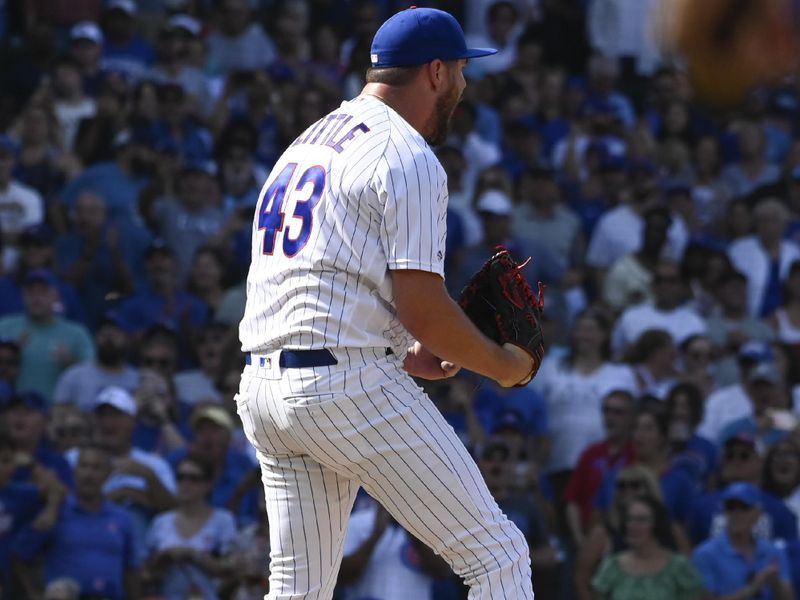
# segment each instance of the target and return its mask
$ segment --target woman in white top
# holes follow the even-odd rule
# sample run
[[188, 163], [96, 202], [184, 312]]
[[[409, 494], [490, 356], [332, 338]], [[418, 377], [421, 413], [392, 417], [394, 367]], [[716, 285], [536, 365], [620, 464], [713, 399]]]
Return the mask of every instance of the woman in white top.
[[212, 507], [207, 500], [212, 488], [213, 475], [210, 466], [187, 456], [176, 467], [178, 505], [176, 509], [162, 513], [153, 520], [147, 535], [148, 560], [147, 567], [159, 595], [166, 600], [183, 600], [190, 597], [200, 597], [206, 600], [218, 600], [217, 577], [224, 575], [228, 567], [226, 559], [236, 536], [236, 527], [233, 515], [229, 511]]
[[800, 260], [791, 263], [783, 289], [783, 303], [770, 317], [771, 324], [777, 333], [778, 340], [789, 345], [800, 345]]
[[545, 360], [534, 382], [534, 387], [543, 397], [547, 404], [549, 425], [552, 441], [552, 447], [548, 468], [552, 475], [568, 476], [582, 450], [588, 445], [603, 439], [604, 433], [601, 409], [603, 397], [612, 389], [625, 389], [636, 393], [636, 384], [632, 370], [626, 366], [613, 364], [609, 361], [610, 351], [610, 324], [607, 318], [598, 311], [591, 309], [578, 316], [572, 332], [569, 353], [564, 357], [556, 357]]

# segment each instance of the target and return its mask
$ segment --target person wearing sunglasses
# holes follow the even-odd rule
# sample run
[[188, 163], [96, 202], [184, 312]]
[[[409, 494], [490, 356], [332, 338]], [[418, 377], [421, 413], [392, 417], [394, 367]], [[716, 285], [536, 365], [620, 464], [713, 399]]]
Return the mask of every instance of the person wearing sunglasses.
[[236, 527], [233, 515], [228, 510], [213, 507], [208, 500], [212, 489], [213, 475], [210, 466], [193, 457], [186, 457], [176, 467], [176, 478], [178, 487], [176, 508], [156, 516], [152, 522], [146, 538], [148, 553], [147, 568], [155, 591], [166, 600], [182, 600], [195, 594], [207, 600], [217, 600], [218, 578], [226, 573], [227, 565], [224, 556], [230, 551], [236, 535]]
[[794, 540], [798, 538], [798, 520], [782, 499], [760, 488], [764, 461], [762, 447], [753, 436], [744, 433], [733, 436], [726, 440], [722, 448], [720, 465], [717, 471], [717, 480], [715, 488], [704, 494], [696, 496], [691, 505], [687, 522], [687, 530], [694, 545], [698, 545], [710, 537], [715, 537], [725, 530], [728, 515], [724, 510], [722, 497], [727, 486], [736, 482], [745, 482], [751, 484], [759, 491], [760, 497], [759, 503], [761, 508], [754, 530], [756, 538]]
[[625, 508], [622, 530], [627, 549], [606, 557], [592, 580], [595, 600], [639, 600], [643, 598], [650, 600], [698, 600], [703, 597], [702, 580], [696, 569], [684, 554], [673, 552], [671, 521], [666, 506], [648, 495], [632, 499]]
[[717, 598], [729, 600], [743, 599], [772, 600], [790, 600], [795, 597], [791, 581], [788, 561], [783, 549], [774, 542], [757, 537], [752, 532], [761, 513], [761, 491], [748, 482], [736, 482], [725, 488], [722, 498], [726, 519], [726, 526], [724, 532], [707, 540], [694, 551], [693, 562], [702, 575], [705, 589]]
[[[575, 586], [578, 600], [593, 600], [592, 578], [605, 557], [621, 552], [628, 547], [623, 528], [626, 507], [634, 500], [646, 496], [662, 502], [662, 492], [657, 478], [651, 470], [642, 465], [629, 465], [618, 471], [614, 487], [612, 504], [604, 514], [593, 516], [594, 524], [579, 549], [575, 575]], [[667, 547], [684, 552], [690, 548], [685, 534], [678, 524], [670, 523], [670, 535], [666, 538]]]

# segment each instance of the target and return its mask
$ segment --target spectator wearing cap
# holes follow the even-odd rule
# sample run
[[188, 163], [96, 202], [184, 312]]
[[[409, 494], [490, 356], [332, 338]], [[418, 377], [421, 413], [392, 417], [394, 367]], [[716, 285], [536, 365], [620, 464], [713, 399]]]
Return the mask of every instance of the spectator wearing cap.
[[730, 188], [734, 197], [742, 197], [746, 196], [761, 186], [777, 183], [781, 175], [780, 169], [777, 165], [769, 163], [767, 159], [766, 142], [763, 126], [759, 123], [751, 121], [745, 121], [740, 124], [736, 133], [738, 160], [724, 168], [722, 172], [722, 178]]
[[41, 224], [44, 218], [44, 207], [42, 198], [38, 192], [16, 180], [12, 176], [18, 160], [18, 147], [12, 139], [3, 134], [0, 138], [0, 229], [3, 235], [3, 251], [4, 265], [7, 270], [13, 263], [14, 254], [8, 248], [14, 249], [23, 230], [27, 227]]
[[277, 47], [257, 22], [251, 18], [251, 6], [247, 0], [220, 0], [216, 5], [217, 11], [216, 26], [211, 32], [208, 38], [209, 67], [213, 73], [226, 75], [233, 72], [264, 69], [277, 59]]
[[148, 569], [157, 581], [156, 586], [165, 600], [181, 600], [199, 592], [203, 598], [218, 598], [218, 576], [228, 572], [227, 556], [231, 551], [237, 534], [235, 521], [232, 513], [208, 503], [212, 484], [212, 471], [206, 463], [193, 457], [185, 457], [176, 466], [176, 476], [178, 487], [176, 508], [155, 517], [147, 533]]
[[662, 207], [653, 207], [645, 212], [643, 216], [644, 225], [641, 248], [637, 251], [625, 255], [614, 262], [605, 277], [603, 291], [603, 299], [607, 305], [619, 313], [631, 305], [654, 301], [654, 295], [652, 287], [655, 272], [660, 260], [672, 219], [668, 210]]
[[484, 237], [481, 244], [464, 252], [458, 269], [449, 285], [452, 292], [457, 293], [492, 254], [498, 245], [506, 247], [517, 260], [524, 260], [529, 256], [536, 256], [536, 261], [531, 264], [532, 270], [526, 271], [526, 277], [532, 281], [540, 280], [546, 283], [556, 284], [561, 281], [563, 271], [556, 260], [551, 258], [549, 249], [538, 243], [523, 244], [513, 236], [511, 226], [514, 209], [512, 200], [507, 193], [498, 189], [488, 189], [479, 194], [475, 207], [483, 224]]
[[755, 226], [755, 233], [736, 240], [729, 247], [729, 256], [735, 268], [747, 276], [747, 303], [749, 315], [763, 317], [769, 314], [781, 304], [783, 297], [783, 285], [788, 275], [791, 264], [800, 259], [800, 246], [783, 238], [788, 221], [789, 213], [784, 203], [776, 198], [766, 198], [758, 202], [753, 210], [752, 215]]
[[[28, 273], [41, 269], [52, 270], [55, 262], [55, 253], [54, 246], [56, 238], [55, 232], [44, 224], [25, 228], [19, 239], [19, 255], [15, 268], [0, 279], [0, 316], [24, 311], [23, 292], [23, 284]], [[69, 283], [57, 277], [54, 277], [57, 293], [58, 311], [69, 319], [85, 323], [86, 319], [86, 312], [76, 289]]]
[[[184, 448], [176, 450], [167, 455], [167, 459], [174, 469], [179, 469], [180, 463], [188, 457], [192, 457], [208, 465], [211, 470], [211, 489], [209, 498], [211, 505], [222, 508], [227, 507], [234, 495], [240, 482], [257, 466], [249, 455], [231, 447], [231, 438], [235, 426], [232, 418], [222, 406], [213, 404], [195, 406], [190, 420], [191, 426], [191, 438], [189, 444]], [[240, 505], [239, 519], [251, 520], [255, 510], [254, 504], [258, 496], [252, 490]]]
[[135, 0], [109, 0], [101, 17], [101, 25], [103, 29], [104, 37], [102, 67], [104, 71], [112, 71], [120, 73], [132, 81], [138, 81], [144, 77], [149, 67], [153, 64], [155, 57], [153, 49], [147, 41], [137, 35], [137, 6]]
[[70, 29], [69, 42], [67, 54], [75, 63], [80, 71], [82, 86], [85, 93], [94, 99], [100, 94], [102, 81], [101, 62], [103, 44], [104, 40], [102, 32], [97, 24], [93, 21], [82, 21], [77, 23]]
[[46, 432], [48, 417], [47, 405], [43, 397], [35, 392], [17, 392], [7, 401], [2, 412], [2, 421], [18, 452], [26, 460], [18, 466], [13, 475], [14, 481], [23, 482], [35, 481], [41, 469], [45, 469], [57, 477], [66, 486], [72, 486], [72, 474], [70, 466], [60, 453], [54, 450], [47, 439]]
[[17, 447], [12, 438], [4, 432], [0, 432], [0, 589], [10, 597], [17, 591], [17, 597], [21, 597], [21, 591], [12, 587], [10, 579], [11, 569], [11, 552], [16, 534], [28, 525], [40, 531], [52, 526], [57, 518], [64, 495], [63, 486], [53, 484], [52, 478], [39, 477], [37, 481], [18, 482], [13, 479], [13, 475], [18, 466]]
[[581, 452], [564, 491], [563, 498], [567, 504], [566, 511], [567, 523], [575, 545], [580, 547], [583, 542], [591, 524], [594, 497], [601, 487], [604, 480], [609, 473], [633, 462], [633, 447], [631, 441], [636, 405], [635, 398], [629, 390], [611, 390], [603, 399], [602, 415], [605, 439], [589, 445]]
[[193, 17], [185, 14], [179, 14], [171, 17], [159, 30], [156, 41], [156, 62], [150, 71], [149, 78], [160, 84], [179, 85], [188, 96], [188, 110], [190, 114], [207, 117], [213, 105], [211, 98], [208, 78], [200, 69], [187, 63], [187, 47], [189, 40], [199, 37], [203, 29], [201, 23]]
[[[642, 247], [644, 228], [643, 214], [648, 209], [658, 204], [659, 198], [655, 182], [655, 165], [647, 162], [638, 162], [630, 165], [628, 171], [631, 183], [630, 193], [626, 199], [603, 215], [596, 225], [589, 242], [586, 257], [586, 264], [595, 269], [597, 281], [602, 282], [607, 270], [616, 260], [629, 253], [638, 251]], [[678, 214], [672, 214], [672, 220], [667, 233], [667, 240], [662, 251], [663, 257], [677, 261], [681, 259], [689, 240], [689, 233], [685, 222]]]
[[70, 58], [63, 58], [55, 66], [53, 72], [53, 85], [55, 96], [55, 100], [53, 108], [59, 127], [64, 151], [72, 151], [79, 124], [82, 119], [93, 117], [96, 113], [96, 101], [87, 95], [83, 87], [80, 66]]
[[8, 337], [16, 339], [22, 348], [22, 360], [17, 385], [19, 390], [40, 392], [49, 402], [58, 377], [67, 367], [74, 363], [94, 359], [94, 349], [89, 332], [83, 325], [57, 315], [58, 292], [55, 277], [50, 271], [41, 269], [28, 272], [23, 282], [23, 298], [24, 312], [0, 318], [0, 337]]
[[107, 298], [127, 295], [133, 291], [135, 278], [134, 269], [139, 254], [137, 240], [123, 234], [121, 226], [108, 220], [105, 199], [90, 190], [78, 194], [71, 216], [71, 230], [57, 237], [55, 244], [55, 268], [64, 280], [75, 286], [80, 292], [81, 301], [86, 310], [90, 324], [95, 327], [107, 308]]
[[778, 354], [772, 345], [766, 342], [748, 341], [740, 346], [737, 356], [738, 381], [716, 390], [706, 398], [704, 419], [700, 427], [700, 434], [712, 440], [718, 440], [723, 429], [727, 424], [739, 419], [744, 418], [751, 414], [752, 408], [747, 391], [748, 379], [752, 370], [763, 363], [775, 363]]
[[130, 364], [130, 337], [121, 320], [115, 313], [109, 312], [98, 321], [94, 336], [96, 355], [94, 360], [78, 363], [68, 368], [59, 378], [53, 394], [53, 403], [71, 405], [87, 413], [93, 410], [96, 396], [105, 388], [115, 386], [122, 388], [133, 394], [137, 389], [139, 382], [139, 372]]
[[[110, 387], [103, 390], [96, 398], [94, 412], [96, 440], [111, 458], [112, 472], [103, 484], [103, 493], [112, 501], [123, 507], [133, 520], [135, 534], [138, 545], [142, 546], [147, 525], [153, 515], [173, 506], [176, 487], [173, 473], [168, 463], [158, 455], [138, 448], [133, 443], [133, 433], [137, 423], [137, 403], [133, 396], [122, 388]], [[79, 456], [75, 450], [66, 452], [67, 459], [74, 464]]]
[[758, 598], [766, 600], [791, 600], [794, 596], [788, 561], [784, 549], [773, 542], [753, 536], [753, 529], [762, 511], [760, 491], [750, 483], [736, 482], [727, 487], [721, 496], [726, 518], [725, 531], [700, 545], [694, 552], [692, 561], [702, 576], [706, 591], [719, 598]]
[[738, 369], [736, 362], [736, 355], [742, 345], [749, 340], [756, 342], [772, 342], [775, 338], [775, 332], [766, 320], [748, 314], [747, 305], [747, 276], [734, 269], [730, 269], [723, 277], [716, 291], [717, 307], [706, 320], [708, 337], [721, 352], [722, 356], [715, 365], [715, 377], [719, 385], [727, 385], [736, 380]]
[[184, 339], [189, 340], [194, 330], [202, 326], [208, 319], [208, 308], [201, 300], [186, 292], [179, 282], [177, 258], [171, 248], [162, 240], [156, 239], [144, 254], [144, 266], [146, 274], [146, 287], [123, 301], [119, 308], [119, 315], [128, 328], [136, 334], [140, 334], [153, 325], [162, 325], [179, 332]]
[[763, 362], [749, 372], [744, 387], [750, 402], [750, 414], [725, 425], [720, 435], [720, 446], [728, 437], [744, 434], [751, 435], [767, 448], [788, 435], [786, 427], [781, 425], [778, 415], [780, 409], [788, 404], [786, 385], [781, 374], [776, 365], [770, 362]]
[[[65, 501], [54, 527], [44, 533], [28, 528], [20, 533], [14, 546], [14, 569], [24, 584], [24, 598], [39, 598], [44, 585], [63, 577], [71, 578], [80, 583], [82, 597], [121, 600], [139, 597], [139, 570], [141, 552], [137, 545], [132, 520], [124, 509], [107, 498], [104, 489], [113, 468], [111, 457], [102, 447], [86, 445], [76, 453], [75, 490]], [[38, 572], [37, 565], [39, 556], [43, 561], [44, 577]]]
[[693, 310], [683, 305], [686, 297], [686, 287], [677, 264], [667, 261], [660, 261], [653, 271], [652, 287], [654, 298], [653, 303], [643, 303], [629, 307], [620, 316], [615, 326], [611, 343], [613, 351], [618, 354], [637, 341], [646, 330], [661, 329], [670, 334], [675, 344], [680, 344], [693, 335], [706, 333], [705, 321]]
[[795, 540], [798, 536], [798, 519], [781, 499], [759, 488], [763, 470], [763, 448], [752, 436], [741, 434], [728, 438], [721, 449], [720, 461], [715, 488], [694, 498], [686, 521], [687, 531], [693, 544], [697, 545], [707, 539], [715, 537], [724, 532], [726, 525], [726, 516], [722, 500], [725, 489], [731, 484], [738, 482], [745, 482], [757, 488], [760, 497], [761, 515], [756, 521], [753, 530], [757, 537], [767, 539]]
[[178, 282], [185, 282], [195, 251], [221, 232], [226, 222], [225, 212], [219, 202], [220, 198], [215, 165], [204, 161], [191, 161], [184, 165], [178, 179], [175, 197], [164, 197], [157, 199], [148, 214], [148, 218], [154, 223], [157, 233], [175, 255]]
[[551, 249], [554, 258], [558, 260], [563, 270], [578, 269], [582, 266], [585, 250], [585, 239], [583, 235], [580, 220], [574, 212], [564, 204], [554, 170], [547, 164], [525, 170], [517, 184], [516, 195], [518, 206], [513, 225], [513, 232], [524, 244], [535, 240]]

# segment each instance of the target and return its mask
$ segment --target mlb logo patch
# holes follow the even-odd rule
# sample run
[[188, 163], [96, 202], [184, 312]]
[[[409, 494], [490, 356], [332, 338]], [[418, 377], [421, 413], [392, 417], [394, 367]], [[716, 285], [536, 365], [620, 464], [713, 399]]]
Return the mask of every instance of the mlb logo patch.
[[371, 55], [371, 61], [373, 65], [378, 63], [379, 58], [378, 55], [379, 54], [374, 53], [372, 54]]

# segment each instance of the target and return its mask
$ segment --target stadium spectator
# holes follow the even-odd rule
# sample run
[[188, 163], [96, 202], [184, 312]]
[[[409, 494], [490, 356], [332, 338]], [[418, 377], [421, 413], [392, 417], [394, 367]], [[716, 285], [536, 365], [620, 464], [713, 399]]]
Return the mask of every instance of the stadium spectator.
[[787, 438], [775, 443], [767, 452], [764, 462], [764, 469], [762, 478], [764, 491], [783, 500], [796, 516], [800, 519], [800, 449], [793, 438]]
[[722, 495], [727, 523], [725, 531], [701, 544], [693, 553], [693, 563], [701, 573], [705, 590], [718, 597], [760, 597], [778, 600], [790, 600], [794, 595], [787, 558], [783, 550], [774, 543], [754, 535], [753, 530], [761, 511], [760, 491], [750, 483], [738, 482], [727, 487]]
[[112, 0], [105, 5], [101, 20], [104, 37], [102, 60], [102, 67], [104, 71], [111, 71], [120, 73], [131, 80], [136, 81], [143, 78], [154, 61], [154, 52], [151, 44], [136, 33], [138, 12], [136, 3], [132, 0]]
[[684, 555], [671, 551], [673, 544], [669, 515], [663, 504], [651, 497], [644, 496], [633, 499], [625, 506], [622, 532], [628, 549], [605, 558], [592, 581], [592, 588], [603, 597], [619, 600], [632, 600], [644, 592], [648, 598], [670, 600], [699, 600], [702, 596], [702, 581], [697, 571]]
[[669, 439], [672, 447], [673, 465], [686, 468], [689, 474], [697, 483], [699, 489], [703, 490], [717, 467], [717, 447], [715, 443], [697, 433], [697, 429], [703, 419], [704, 399], [701, 389], [691, 383], [682, 382], [674, 386], [666, 397], [665, 408], [669, 422]]
[[93, 410], [96, 397], [105, 388], [111, 386], [121, 387], [131, 393], [136, 391], [139, 379], [138, 371], [130, 363], [130, 338], [117, 315], [113, 313], [108, 313], [98, 321], [94, 337], [94, 346], [96, 350], [96, 356], [94, 360], [78, 363], [66, 369], [58, 379], [53, 395], [53, 403], [58, 404], [68, 404], [88, 413]]
[[[79, 583], [82, 595], [97, 595], [115, 600], [139, 597], [139, 562], [132, 522], [124, 510], [106, 498], [103, 491], [104, 484], [112, 469], [110, 457], [103, 449], [93, 446], [84, 446], [79, 450], [75, 470], [75, 492], [67, 498], [53, 527], [43, 533], [30, 528], [20, 533], [14, 546], [15, 570], [24, 583], [24, 597], [39, 597], [44, 586], [62, 577], [70, 577]], [[34, 566], [40, 556], [44, 561], [44, 580], [36, 578]]]
[[259, 24], [251, 19], [251, 6], [246, 0], [222, 0], [217, 3], [218, 17], [217, 27], [208, 36], [208, 58], [211, 71], [216, 74], [224, 74], [261, 69], [271, 64], [277, 57], [277, 49], [274, 43]]
[[728, 252], [734, 267], [747, 276], [747, 303], [749, 315], [763, 317], [773, 312], [782, 303], [782, 286], [788, 275], [791, 264], [800, 259], [800, 246], [783, 238], [788, 218], [788, 212], [784, 204], [776, 198], [767, 198], [760, 201], [752, 211], [752, 217], [755, 224], [755, 233], [734, 241], [730, 246]]
[[[210, 478], [211, 486], [208, 498], [211, 505], [222, 508], [227, 507], [242, 479], [251, 473], [255, 464], [249, 455], [231, 447], [231, 437], [235, 423], [223, 407], [215, 405], [202, 405], [196, 407], [191, 416], [191, 440], [185, 448], [178, 449], [168, 454], [167, 459], [176, 470], [181, 462], [188, 457], [203, 463], [210, 469]], [[255, 510], [254, 503], [256, 494], [251, 494], [246, 498], [240, 498], [240, 511], [245, 517], [254, 515]]]
[[103, 42], [103, 35], [98, 25], [92, 21], [81, 21], [72, 26], [69, 35], [69, 43], [67, 49], [67, 56], [74, 61], [80, 72], [82, 88], [90, 97], [95, 98], [99, 95], [102, 81], [101, 62]]
[[603, 425], [606, 436], [603, 440], [587, 446], [580, 455], [565, 489], [563, 499], [567, 503], [566, 514], [569, 531], [577, 548], [584, 542], [590, 526], [593, 509], [593, 501], [603, 482], [609, 474], [632, 462], [634, 457], [631, 436], [635, 414], [635, 397], [628, 390], [612, 390], [603, 398], [602, 411]]
[[625, 361], [630, 363], [635, 377], [637, 394], [654, 396], [659, 399], [664, 399], [676, 381], [677, 372], [676, 367], [678, 355], [673, 338], [668, 332], [661, 329], [648, 329], [642, 333], [632, 345], [628, 347], [623, 357]]
[[14, 249], [23, 230], [27, 227], [41, 224], [44, 218], [44, 207], [42, 198], [38, 192], [13, 178], [13, 174], [18, 161], [19, 147], [8, 135], [0, 135], [0, 229], [3, 235], [3, 266], [7, 269], [13, 264], [16, 257]]
[[22, 349], [19, 375], [16, 384], [21, 391], [36, 391], [50, 401], [58, 376], [71, 364], [94, 359], [94, 349], [90, 335], [83, 325], [65, 319], [57, 314], [57, 300], [58, 294], [55, 277], [50, 271], [40, 269], [28, 273], [23, 280], [23, 294], [24, 312], [0, 318], [0, 336], [16, 339]]
[[147, 533], [147, 545], [148, 553], [147, 568], [158, 594], [166, 600], [183, 600], [193, 593], [208, 598], [217, 598], [218, 577], [224, 575], [228, 567], [226, 556], [230, 551], [236, 535], [236, 526], [233, 516], [226, 510], [212, 506], [207, 500], [211, 488], [212, 476], [211, 469], [203, 462], [190, 458], [184, 458], [176, 465], [177, 495], [177, 505], [175, 509], [156, 515]]
[[736, 132], [738, 156], [738, 160], [724, 168], [721, 175], [735, 197], [744, 197], [748, 195], [759, 187], [778, 182], [780, 175], [780, 170], [776, 165], [769, 162], [766, 151], [764, 130], [760, 123], [744, 121], [739, 124]]
[[216, 387], [217, 382], [220, 377], [223, 364], [223, 354], [226, 350], [230, 335], [230, 328], [226, 325], [212, 322], [206, 325], [199, 333], [195, 341], [194, 346], [198, 368], [179, 372], [173, 376], [176, 395], [182, 401], [190, 405], [212, 402], [217, 402], [221, 400], [220, 394]]
[[45, 469], [59, 478], [65, 486], [72, 486], [72, 470], [62, 455], [53, 449], [47, 438], [47, 408], [44, 398], [35, 392], [22, 392], [12, 395], [5, 403], [1, 413], [4, 426], [15, 446], [20, 462], [13, 474], [14, 481], [29, 482], [35, 479], [38, 470]]
[[[640, 406], [635, 422], [632, 437], [634, 457], [634, 464], [645, 466], [658, 478], [664, 503], [671, 517], [678, 522], [683, 522], [688, 517], [695, 491], [695, 483], [687, 472], [674, 464], [669, 438], [669, 422], [665, 410], [660, 405]], [[618, 475], [613, 470], [606, 477], [595, 499], [595, 507], [602, 511], [606, 510], [613, 503], [613, 495]]]
[[646, 303], [630, 307], [621, 314], [614, 329], [612, 340], [612, 347], [615, 353], [620, 353], [630, 344], [634, 343], [647, 329], [662, 329], [671, 335], [675, 344], [680, 344], [692, 335], [706, 333], [705, 321], [692, 310], [682, 305], [685, 298], [685, 286], [677, 266], [669, 262], [662, 262], [654, 269], [652, 287], [655, 299], [652, 304]]
[[[728, 485], [738, 482], [745, 482], [757, 487], [760, 485], [763, 466], [763, 451], [751, 436], [742, 435], [729, 438], [722, 447], [721, 457], [716, 486], [707, 493], [694, 498], [687, 520], [687, 531], [694, 545], [698, 545], [708, 538], [716, 536], [725, 530], [726, 517], [722, 503], [722, 496]], [[754, 526], [754, 532], [759, 537], [770, 539], [796, 540], [798, 536], [797, 518], [789, 509], [782, 500], [759, 488], [760, 498], [761, 514]]]

